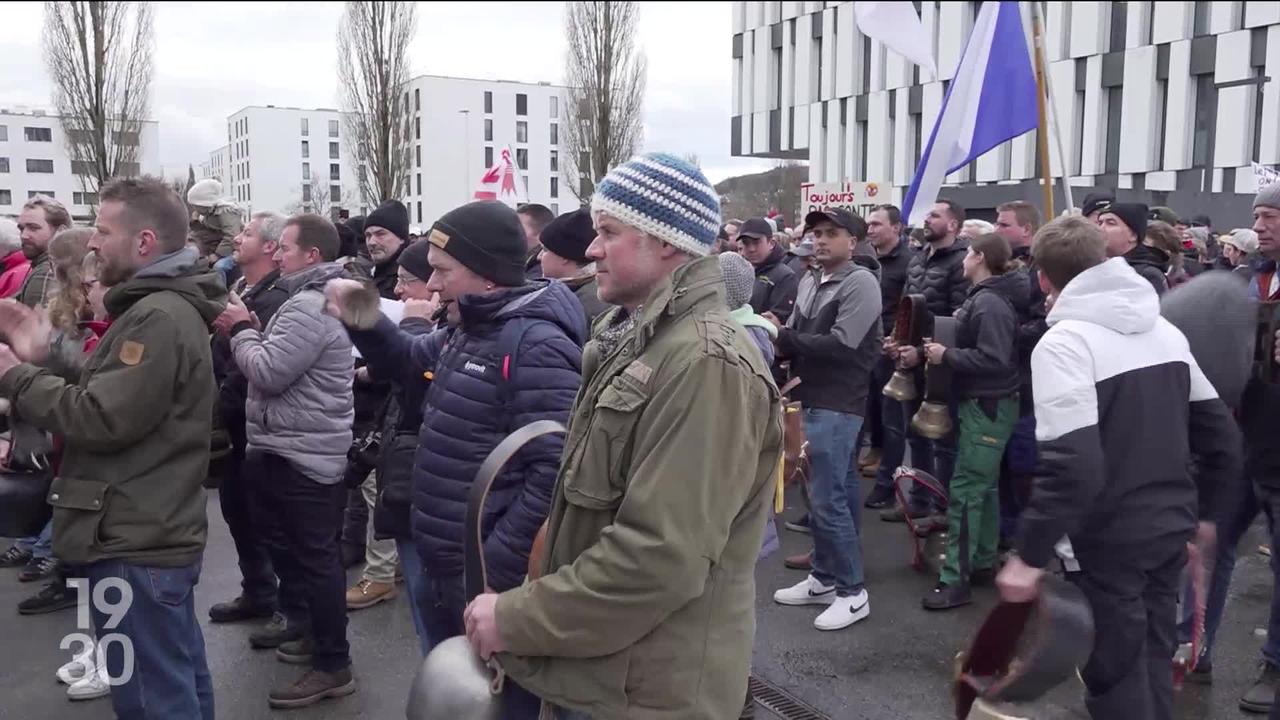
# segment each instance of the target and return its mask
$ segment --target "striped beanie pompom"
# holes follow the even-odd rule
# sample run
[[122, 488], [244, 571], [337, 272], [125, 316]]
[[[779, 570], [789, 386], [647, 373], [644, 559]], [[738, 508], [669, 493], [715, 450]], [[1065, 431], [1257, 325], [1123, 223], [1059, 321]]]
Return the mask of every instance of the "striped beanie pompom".
[[638, 156], [612, 169], [600, 182], [592, 199], [591, 206], [593, 214], [602, 212], [665, 242], [695, 256], [704, 256], [710, 253], [720, 228], [721, 214], [718, 194], [700, 170], [686, 161], [667, 154], [653, 153]]

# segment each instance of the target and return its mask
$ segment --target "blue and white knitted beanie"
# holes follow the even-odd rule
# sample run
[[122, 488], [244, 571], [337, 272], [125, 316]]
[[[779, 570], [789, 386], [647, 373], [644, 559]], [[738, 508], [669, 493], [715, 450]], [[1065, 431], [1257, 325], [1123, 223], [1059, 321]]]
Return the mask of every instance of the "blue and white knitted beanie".
[[710, 253], [720, 227], [721, 211], [717, 192], [698, 168], [683, 160], [667, 154], [653, 153], [635, 157], [626, 163], [615, 167], [600, 181], [591, 202], [592, 214], [602, 212], [695, 256], [704, 256]]

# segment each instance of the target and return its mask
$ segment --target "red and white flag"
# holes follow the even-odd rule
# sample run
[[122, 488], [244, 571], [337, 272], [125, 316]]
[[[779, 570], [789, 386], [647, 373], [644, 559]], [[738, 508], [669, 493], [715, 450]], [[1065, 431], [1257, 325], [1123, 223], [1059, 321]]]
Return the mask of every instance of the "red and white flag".
[[496, 163], [485, 172], [472, 197], [476, 200], [497, 200], [515, 209], [519, 204], [527, 202], [522, 182], [516, 177], [514, 155], [509, 146], [503, 148]]

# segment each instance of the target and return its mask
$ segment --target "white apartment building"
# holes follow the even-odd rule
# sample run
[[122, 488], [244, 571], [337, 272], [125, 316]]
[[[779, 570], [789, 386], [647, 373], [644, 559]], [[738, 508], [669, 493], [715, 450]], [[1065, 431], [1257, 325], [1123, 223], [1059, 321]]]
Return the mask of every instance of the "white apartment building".
[[510, 146], [516, 157], [518, 182], [523, 183], [529, 202], [544, 204], [557, 214], [578, 208], [580, 204], [570, 185], [570, 169], [565, 154], [561, 124], [566, 118], [567, 88], [546, 83], [523, 83], [422, 75], [411, 80], [405, 95], [412, 111], [410, 188], [405, 201], [413, 224], [426, 228], [446, 212], [469, 201], [484, 172], [495, 163], [503, 148]]
[[[1280, 2], [1147, 2], [1047, 2], [1045, 21], [1046, 59], [1076, 204], [1093, 188], [1113, 189], [1120, 199], [1170, 206], [1183, 214], [1206, 213], [1221, 227], [1236, 227], [1247, 221], [1256, 184], [1250, 163], [1280, 164]], [[938, 69], [937, 77], [863, 35], [856, 27], [853, 2], [732, 2], [733, 48], [732, 155], [808, 160], [811, 182], [872, 181], [890, 187], [889, 199], [900, 200], [909, 184], [957, 66], [979, 2], [916, 2]], [[1035, 132], [1009, 141], [953, 175], [942, 193], [982, 216], [992, 214], [997, 203], [1014, 199], [1040, 201]], [[1055, 148], [1050, 148], [1053, 175], [1064, 174]], [[1030, 46], [1030, 6], [1021, 5]], [[1055, 204], [1065, 205], [1060, 189]]]
[[360, 197], [355, 150], [345, 139], [341, 112], [330, 109], [306, 109], [269, 105], [247, 107], [227, 117], [227, 145], [211, 152], [208, 163], [202, 165], [202, 171], [223, 181], [224, 194], [250, 212], [268, 210], [290, 213], [302, 211], [330, 215], [344, 209], [352, 215], [366, 213], [372, 204]]
[[[92, 207], [98, 203], [94, 186], [79, 173], [79, 161], [73, 159], [66, 142], [60, 117], [41, 110], [0, 109], [0, 216], [16, 216], [29, 198], [37, 194], [49, 195], [65, 204], [76, 219], [84, 220], [92, 216]], [[158, 147], [158, 122], [145, 121], [136, 141], [140, 146], [137, 164], [126, 169], [127, 174], [161, 174]]]

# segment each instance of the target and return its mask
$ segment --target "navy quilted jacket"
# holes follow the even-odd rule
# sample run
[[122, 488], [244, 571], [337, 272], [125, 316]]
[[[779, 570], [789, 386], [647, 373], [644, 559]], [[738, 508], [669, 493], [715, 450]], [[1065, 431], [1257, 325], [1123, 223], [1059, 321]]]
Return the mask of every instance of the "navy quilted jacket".
[[[581, 380], [581, 348], [588, 334], [580, 304], [568, 287], [559, 282], [535, 281], [505, 292], [460, 297], [461, 325], [415, 337], [403, 332], [384, 316], [371, 331], [350, 330], [353, 341], [376, 374], [420, 383], [428, 370], [432, 377], [425, 399], [413, 478], [412, 533], [428, 573], [440, 579], [463, 574], [463, 531], [469, 488], [484, 458], [508, 433], [533, 421], [548, 419], [566, 423]], [[481, 518], [489, 587], [499, 592], [521, 585], [535, 534], [548, 513], [563, 446], [563, 437], [547, 435], [529, 444], [509, 462], [492, 487]], [[534, 319], [523, 336], [510, 374], [509, 407], [503, 408], [499, 394], [503, 367], [499, 338], [503, 324], [517, 318]]]

